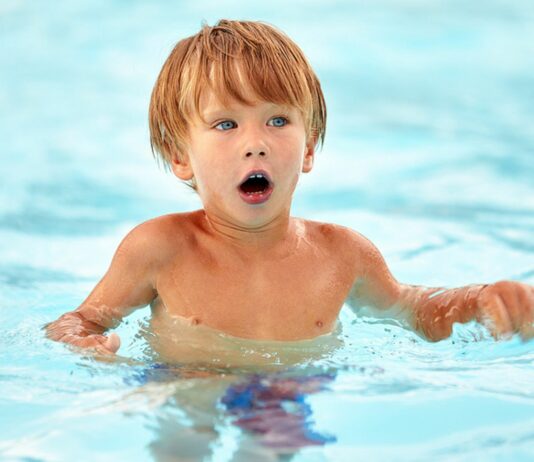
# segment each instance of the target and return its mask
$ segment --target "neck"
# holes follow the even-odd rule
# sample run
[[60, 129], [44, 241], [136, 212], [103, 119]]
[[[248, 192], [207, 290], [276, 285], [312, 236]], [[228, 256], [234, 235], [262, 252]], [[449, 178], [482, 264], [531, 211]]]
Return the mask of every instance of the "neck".
[[290, 217], [289, 213], [280, 215], [269, 221], [255, 225], [247, 225], [229, 221], [226, 217], [222, 217], [218, 215], [207, 212], [203, 210], [203, 221], [205, 229], [215, 239], [233, 248], [239, 253], [245, 256], [256, 256], [268, 253], [272, 256], [274, 251], [279, 248], [283, 250], [287, 253], [287, 249], [293, 249], [297, 243], [299, 235], [298, 226], [294, 218]]

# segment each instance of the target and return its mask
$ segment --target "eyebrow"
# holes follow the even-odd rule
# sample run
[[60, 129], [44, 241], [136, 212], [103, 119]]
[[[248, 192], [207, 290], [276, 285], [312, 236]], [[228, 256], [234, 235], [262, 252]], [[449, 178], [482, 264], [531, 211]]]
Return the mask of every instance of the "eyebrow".
[[[231, 108], [222, 108], [213, 111], [202, 113], [205, 120], [211, 119], [215, 119], [220, 117], [224, 115], [225, 116], [233, 113], [235, 110]], [[287, 111], [291, 110], [291, 106], [282, 104], [268, 103], [269, 107], [265, 111], [269, 111], [280, 110]]]
[[206, 119], [213, 119], [218, 118], [223, 115], [227, 115], [233, 111], [229, 109], [219, 109], [221, 110], [216, 110], [211, 112], [207, 112], [203, 113], [203, 117]]

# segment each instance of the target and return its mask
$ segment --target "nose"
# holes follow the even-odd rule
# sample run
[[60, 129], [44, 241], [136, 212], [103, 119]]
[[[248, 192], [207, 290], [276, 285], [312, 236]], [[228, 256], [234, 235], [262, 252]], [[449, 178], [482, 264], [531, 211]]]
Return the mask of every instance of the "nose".
[[262, 150], [250, 150], [244, 155], [247, 157], [249, 157], [253, 155], [254, 154], [256, 154], [260, 156], [265, 156], [266, 154], [266, 152]]
[[243, 147], [244, 149], [245, 157], [249, 157], [256, 156], [265, 157], [269, 151], [265, 138], [267, 135], [260, 129], [252, 127], [245, 133], [243, 133], [244, 137], [245, 143]]

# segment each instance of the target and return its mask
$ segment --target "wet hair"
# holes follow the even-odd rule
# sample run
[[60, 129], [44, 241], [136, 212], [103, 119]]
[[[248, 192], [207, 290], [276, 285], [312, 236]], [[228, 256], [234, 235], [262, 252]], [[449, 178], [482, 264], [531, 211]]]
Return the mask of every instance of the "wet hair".
[[[174, 156], [180, 159], [187, 146], [188, 138], [188, 127], [196, 116], [200, 117], [200, 101], [203, 88], [210, 88], [223, 105], [229, 105], [233, 100], [249, 105], [255, 104], [246, 98], [244, 81], [257, 99], [277, 104], [292, 106], [299, 110], [305, 123], [307, 137], [313, 136], [316, 144], [323, 145], [326, 125], [326, 107], [319, 80], [299, 47], [286, 35], [267, 23], [254, 21], [236, 21], [223, 19], [213, 26], [203, 24], [199, 32], [178, 42], [163, 65], [152, 93], [149, 112], [150, 138], [153, 155], [169, 169]], [[194, 178], [187, 185], [196, 190]]]

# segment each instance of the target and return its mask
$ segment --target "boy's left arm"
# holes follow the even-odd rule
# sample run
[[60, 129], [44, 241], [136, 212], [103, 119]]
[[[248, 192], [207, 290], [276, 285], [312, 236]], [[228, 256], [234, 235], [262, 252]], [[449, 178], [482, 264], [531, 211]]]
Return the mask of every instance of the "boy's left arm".
[[369, 307], [377, 317], [393, 317], [405, 322], [415, 331], [431, 341], [436, 341], [449, 337], [455, 322], [464, 323], [475, 320], [483, 324], [488, 328], [495, 339], [507, 337], [518, 331], [524, 341], [534, 337], [534, 287], [523, 283], [508, 281], [502, 281], [492, 284], [470, 285], [454, 289], [434, 288], [401, 284], [395, 280], [377, 248], [368, 240], [354, 231], [350, 239], [352, 250], [351, 255], [357, 259], [357, 276], [350, 293], [347, 302], [352, 308]]

